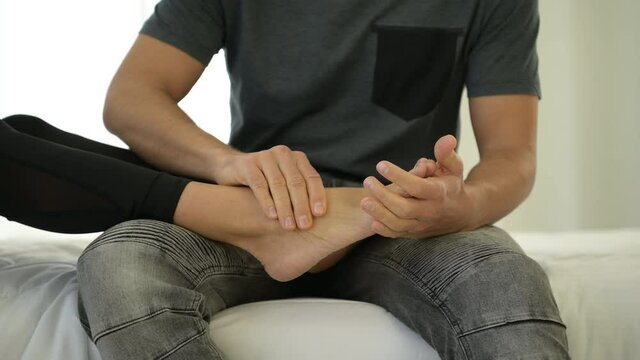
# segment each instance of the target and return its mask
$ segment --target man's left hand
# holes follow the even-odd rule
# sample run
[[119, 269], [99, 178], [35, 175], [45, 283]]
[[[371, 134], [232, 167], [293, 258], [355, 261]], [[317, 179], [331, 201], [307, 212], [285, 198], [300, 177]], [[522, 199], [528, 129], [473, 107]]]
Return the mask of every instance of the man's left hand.
[[461, 157], [455, 152], [456, 140], [454, 136], [448, 135], [439, 139], [435, 146], [436, 170], [424, 177], [408, 172], [388, 161], [381, 161], [375, 169], [393, 184], [385, 186], [373, 176], [366, 178], [364, 184], [370, 195], [361, 201], [361, 208], [374, 218], [371, 229], [382, 236], [393, 238], [403, 237], [422, 238], [461, 231], [470, 228], [471, 219], [475, 210], [473, 200], [469, 194], [463, 178], [463, 163]]

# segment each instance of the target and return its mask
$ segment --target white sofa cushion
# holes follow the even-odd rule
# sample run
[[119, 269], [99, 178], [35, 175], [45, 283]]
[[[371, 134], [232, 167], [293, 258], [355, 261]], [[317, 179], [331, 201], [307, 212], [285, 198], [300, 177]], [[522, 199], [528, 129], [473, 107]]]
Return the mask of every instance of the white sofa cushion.
[[211, 336], [228, 360], [278, 360], [289, 359], [312, 360], [341, 359], [350, 360], [435, 360], [440, 359], [436, 352], [416, 334], [384, 309], [375, 305], [360, 302], [340, 300], [311, 298], [293, 299], [253, 303], [235, 307], [221, 312], [211, 320]]

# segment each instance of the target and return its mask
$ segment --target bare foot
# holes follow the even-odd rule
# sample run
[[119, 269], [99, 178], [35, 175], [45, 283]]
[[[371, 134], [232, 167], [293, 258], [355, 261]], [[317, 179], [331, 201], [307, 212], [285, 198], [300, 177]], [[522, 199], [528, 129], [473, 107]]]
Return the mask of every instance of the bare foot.
[[371, 230], [371, 218], [359, 208], [360, 201], [366, 194], [362, 189], [350, 188], [326, 188], [328, 209], [325, 215], [315, 219], [313, 227], [307, 230], [284, 231], [279, 228], [274, 232], [268, 233], [256, 239], [249, 247], [248, 251], [261, 261], [267, 273], [273, 278], [280, 281], [289, 281], [309, 271], [316, 272], [324, 270], [332, 266], [344, 256], [355, 243], [374, 234]]
[[289, 231], [283, 230], [278, 222], [267, 218], [262, 212], [251, 190], [244, 187], [228, 187], [195, 182], [191, 182], [184, 191], [174, 215], [175, 223], [198, 233], [208, 238], [229, 243], [247, 251], [257, 258], [271, 277], [279, 281], [290, 281], [310, 270], [319, 271], [331, 266], [346, 254], [349, 246], [373, 234], [370, 228], [372, 219], [359, 207], [360, 200], [367, 195], [362, 188], [326, 188], [328, 208], [325, 215], [314, 219], [314, 224], [311, 229]]

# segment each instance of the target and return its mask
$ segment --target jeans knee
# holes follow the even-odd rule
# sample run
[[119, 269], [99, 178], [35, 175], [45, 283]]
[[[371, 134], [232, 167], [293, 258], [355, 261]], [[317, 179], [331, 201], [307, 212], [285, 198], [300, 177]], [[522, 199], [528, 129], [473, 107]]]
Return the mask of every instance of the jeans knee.
[[107, 230], [85, 249], [78, 261], [78, 276], [80, 297], [83, 308], [81, 314], [85, 312], [94, 338], [114, 329], [146, 318], [155, 317], [166, 311], [197, 312], [201, 297], [193, 291], [194, 283], [191, 273], [178, 262], [166, 251], [166, 245], [169, 241], [165, 235], [168, 227], [173, 225], [153, 220], [132, 220], [117, 225]]
[[416, 282], [436, 296], [447, 289], [454, 280], [468, 269], [490, 257], [502, 254], [523, 254], [522, 250], [514, 240], [504, 231], [495, 227], [486, 227], [473, 231], [456, 233], [425, 239], [397, 239], [392, 242], [380, 240], [378, 243], [374, 243], [365, 250], [365, 256], [388, 264]]
[[540, 321], [556, 323], [564, 327], [547, 277], [542, 268], [532, 259], [522, 253], [511, 252], [495, 254], [467, 268], [453, 280], [449, 284], [439, 295], [439, 299], [446, 305], [447, 310], [458, 325], [460, 333], [471, 333], [478, 330], [523, 321]]
[[[109, 274], [124, 271], [128, 274], [147, 273], [161, 263], [160, 270], [168, 268], [180, 274], [196, 285], [203, 277], [216, 272], [240, 272], [248, 270], [262, 270], [261, 264], [249, 254], [234, 246], [210, 240], [179, 226], [161, 221], [146, 219], [136, 219], [117, 224], [106, 231], [87, 247], [81, 255], [78, 262], [80, 277], [84, 273], [95, 277], [102, 273]], [[124, 275], [118, 279], [111, 277], [111, 281], [123, 281], [134, 275]]]
[[153, 220], [131, 220], [116, 225], [107, 230], [97, 238], [83, 251], [78, 261], [78, 278], [82, 288], [91, 288], [102, 287], [106, 291], [120, 291], [125, 292], [132, 291], [126, 295], [141, 294], [141, 289], [147, 288], [148, 283], [175, 273], [182, 273], [182, 282], [187, 283], [189, 279], [180, 268], [175, 260], [167, 251], [169, 240], [166, 235], [168, 224]]

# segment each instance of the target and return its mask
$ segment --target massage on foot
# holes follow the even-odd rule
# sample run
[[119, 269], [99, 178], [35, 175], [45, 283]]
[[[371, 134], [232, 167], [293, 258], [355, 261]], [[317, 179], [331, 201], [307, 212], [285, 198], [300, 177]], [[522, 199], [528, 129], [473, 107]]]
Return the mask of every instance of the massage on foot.
[[[1, 177], [0, 216], [45, 230], [66, 233], [101, 232], [77, 259], [78, 317], [104, 359], [223, 359], [223, 354], [209, 336], [209, 320], [224, 309], [248, 303], [297, 297], [333, 298], [371, 303], [382, 307], [432, 346], [442, 359], [568, 359], [566, 333], [547, 278], [540, 265], [527, 256], [507, 232], [494, 225], [520, 205], [533, 189], [536, 171], [538, 105], [541, 95], [536, 46], [539, 22], [537, 1], [364, 0], [306, 1], [160, 0], [124, 57], [107, 90], [102, 119], [105, 128], [125, 143], [127, 148], [111, 146], [61, 130], [32, 115], [15, 115], [0, 120], [0, 166], [12, 175]], [[202, 121], [230, 121], [229, 141], [222, 141], [204, 130], [179, 106], [215, 56], [224, 56], [230, 86], [229, 119], [206, 119]], [[465, 88], [479, 161], [465, 169], [456, 149], [460, 127], [460, 109]]]

